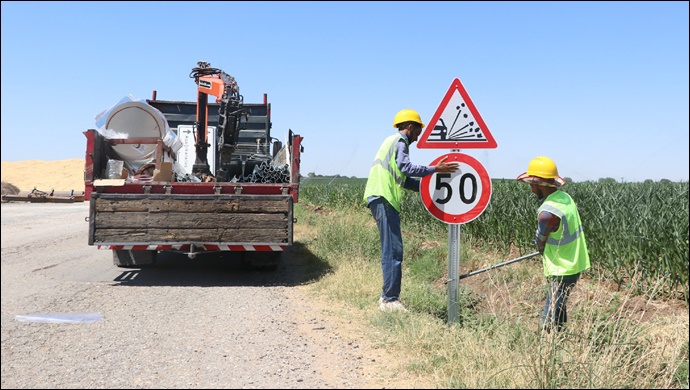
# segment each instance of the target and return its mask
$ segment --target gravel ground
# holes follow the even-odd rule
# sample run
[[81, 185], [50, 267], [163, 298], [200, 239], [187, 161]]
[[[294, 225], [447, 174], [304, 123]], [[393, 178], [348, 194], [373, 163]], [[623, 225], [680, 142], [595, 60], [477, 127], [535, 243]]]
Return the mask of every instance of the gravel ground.
[[[88, 202], [68, 204], [18, 203], [2, 203], [2, 317], [2, 353], [1, 388], [408, 388], [417, 386], [385, 368], [383, 362], [393, 360], [384, 349], [372, 347], [361, 334], [361, 325], [340, 321], [326, 315], [323, 304], [308, 298], [304, 284], [304, 263], [296, 256], [288, 256], [276, 272], [263, 272], [242, 268], [237, 261], [203, 255], [194, 260], [178, 254], [161, 254], [155, 268], [129, 269], [112, 266], [112, 252], [87, 246]], [[17, 316], [38, 314], [52, 316], [61, 313], [83, 316], [90, 313], [103, 316], [95, 322], [55, 323], [20, 321]]]

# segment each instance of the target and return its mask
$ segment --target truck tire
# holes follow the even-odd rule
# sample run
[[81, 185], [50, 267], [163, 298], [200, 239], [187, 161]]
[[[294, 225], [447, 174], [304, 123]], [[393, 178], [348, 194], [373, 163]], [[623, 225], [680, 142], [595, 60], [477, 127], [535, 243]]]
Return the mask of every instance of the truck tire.
[[252, 268], [263, 271], [275, 271], [280, 263], [282, 259], [282, 251], [276, 251], [274, 252], [247, 252], [245, 258]]
[[113, 250], [113, 264], [119, 267], [125, 267], [136, 268], [142, 266], [152, 265], [156, 263], [157, 251], [153, 250]]

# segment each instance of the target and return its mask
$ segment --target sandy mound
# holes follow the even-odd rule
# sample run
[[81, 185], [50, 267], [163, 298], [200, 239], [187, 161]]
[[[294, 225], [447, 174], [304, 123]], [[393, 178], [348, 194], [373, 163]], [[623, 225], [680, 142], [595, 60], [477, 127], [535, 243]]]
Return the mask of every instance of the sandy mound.
[[30, 191], [35, 188], [42, 191], [50, 192], [51, 190], [60, 191], [70, 191], [74, 189], [75, 193], [84, 191], [84, 167], [85, 163], [84, 159], [66, 159], [68, 160], [51, 161], [31, 160], [15, 162], [1, 162], [1, 180], [17, 187], [22, 191]]

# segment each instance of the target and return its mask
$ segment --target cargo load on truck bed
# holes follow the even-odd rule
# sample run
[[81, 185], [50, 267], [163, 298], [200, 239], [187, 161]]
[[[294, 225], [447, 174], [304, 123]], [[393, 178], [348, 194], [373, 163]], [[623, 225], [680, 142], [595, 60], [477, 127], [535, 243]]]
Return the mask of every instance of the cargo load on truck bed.
[[[275, 268], [283, 252], [293, 245], [293, 206], [298, 200], [300, 175], [299, 171], [302, 137], [288, 129], [286, 139], [282, 142], [271, 136], [271, 108], [265, 93], [262, 103], [245, 104], [233, 77], [200, 61], [190, 75], [198, 85], [196, 102], [157, 100], [155, 90], [151, 99], [143, 101], [127, 97], [97, 116], [97, 128], [84, 131], [87, 141], [85, 164], [85, 200], [90, 202], [88, 244], [113, 251], [114, 264], [121, 267], [133, 267], [153, 264], [159, 251], [179, 251], [193, 258], [200, 252], [240, 251], [245, 259], [257, 266]], [[209, 94], [217, 97], [216, 103], [207, 103]]]

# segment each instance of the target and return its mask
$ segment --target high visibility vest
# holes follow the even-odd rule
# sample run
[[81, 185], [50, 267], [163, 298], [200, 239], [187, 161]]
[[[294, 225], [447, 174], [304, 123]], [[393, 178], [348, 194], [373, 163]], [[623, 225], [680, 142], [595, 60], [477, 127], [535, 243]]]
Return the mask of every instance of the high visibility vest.
[[409, 146], [408, 142], [402, 134], [397, 133], [385, 139], [378, 151], [370, 170], [364, 193], [364, 198], [365, 202], [370, 196], [379, 196], [384, 197], [399, 213], [401, 209], [401, 201], [403, 194], [403, 187], [406, 177], [397, 166], [396, 157], [397, 144], [401, 139]]
[[543, 267], [545, 276], [558, 276], [573, 275], [590, 268], [590, 261], [583, 229], [577, 207], [570, 195], [558, 189], [546, 198], [538, 210], [538, 214], [544, 211], [551, 213], [559, 217], [561, 221], [557, 231], [549, 233], [546, 242], [543, 255]]

